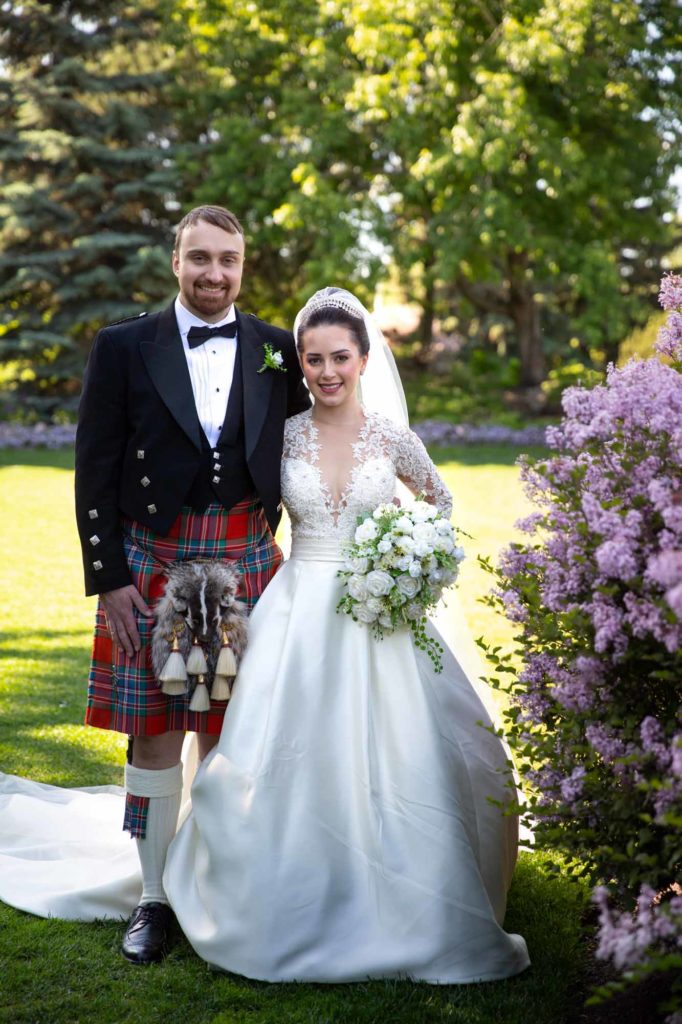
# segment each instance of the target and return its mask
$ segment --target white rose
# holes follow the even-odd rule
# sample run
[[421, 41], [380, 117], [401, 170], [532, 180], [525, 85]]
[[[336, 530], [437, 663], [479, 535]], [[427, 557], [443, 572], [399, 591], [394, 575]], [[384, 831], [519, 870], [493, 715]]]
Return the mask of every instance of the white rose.
[[412, 534], [413, 528], [413, 524], [410, 518], [406, 515], [401, 515], [393, 525], [393, 529], [403, 534]]
[[379, 529], [375, 522], [371, 519], [366, 519], [355, 529], [355, 543], [362, 543], [373, 540], [378, 536]]
[[365, 607], [377, 616], [383, 611], [383, 603], [379, 597], [373, 596], [368, 596], [365, 602]]
[[398, 538], [395, 545], [406, 554], [414, 552], [414, 540], [409, 536], [404, 535]]
[[366, 583], [366, 577], [354, 575], [348, 579], [347, 586], [349, 595], [355, 600], [360, 601], [364, 601], [368, 595]]
[[391, 504], [383, 503], [376, 508], [373, 513], [373, 519], [378, 520], [394, 512], [396, 507]]
[[412, 535], [416, 543], [423, 542], [431, 545], [435, 540], [437, 536], [436, 530], [431, 522], [422, 522], [416, 524]]
[[409, 599], [415, 597], [421, 587], [421, 580], [410, 575], [400, 575], [396, 581], [396, 585], [400, 593]]
[[392, 545], [391, 541], [388, 537], [384, 537], [377, 545], [377, 549], [381, 554], [386, 554], [392, 550]]
[[366, 604], [359, 604], [354, 609], [354, 615], [359, 621], [366, 624], [370, 624], [376, 621], [378, 617], [377, 613], [369, 609]]
[[454, 558], [459, 562], [464, 560], [465, 556], [465, 551], [463, 547], [459, 546], [454, 549], [452, 553]]
[[347, 558], [345, 564], [349, 570], [356, 574], [364, 574], [368, 572], [371, 565], [371, 560], [366, 556], [356, 555]]
[[445, 535], [439, 535], [434, 544], [434, 550], [447, 554], [451, 553], [454, 548], [454, 542], [451, 536]]
[[444, 534], [448, 534], [452, 535], [454, 532], [453, 528], [451, 524], [448, 520], [443, 519], [439, 519], [433, 524], [438, 533]]
[[380, 625], [387, 629], [393, 629], [393, 624], [390, 615], [385, 613], [380, 615], [378, 621]]
[[425, 523], [430, 517], [429, 512], [430, 506], [425, 502], [421, 501], [417, 501], [411, 510], [411, 516], [415, 523]]
[[422, 568], [421, 563], [417, 560], [413, 560], [410, 564], [408, 570], [410, 576], [419, 579], [422, 575]]
[[431, 570], [428, 575], [428, 579], [429, 583], [434, 584], [438, 584], [442, 582], [444, 577], [444, 573], [439, 569]]
[[442, 570], [442, 576], [441, 580], [443, 588], [447, 587], [454, 583], [457, 578], [458, 574], [458, 570]]
[[369, 594], [375, 597], [379, 597], [387, 595], [393, 587], [393, 580], [389, 573], [382, 570], [374, 570], [367, 575], [366, 580], [367, 587]]
[[412, 561], [412, 557], [408, 554], [396, 559], [395, 563], [395, 567], [402, 572], [407, 571]]
[[423, 613], [422, 607], [417, 602], [411, 602], [406, 605], [404, 614], [411, 620], [416, 620], [422, 617]]
[[432, 549], [429, 543], [424, 541], [419, 541], [415, 544], [414, 551], [414, 555], [420, 559], [424, 559], [431, 555]]

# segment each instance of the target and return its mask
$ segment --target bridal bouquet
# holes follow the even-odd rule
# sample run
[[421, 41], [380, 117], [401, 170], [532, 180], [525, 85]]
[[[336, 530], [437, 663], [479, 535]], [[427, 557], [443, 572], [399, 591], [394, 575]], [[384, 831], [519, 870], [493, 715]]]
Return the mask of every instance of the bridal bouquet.
[[456, 580], [464, 552], [457, 544], [456, 530], [435, 507], [418, 499], [412, 508], [401, 508], [393, 504], [382, 504], [368, 517], [358, 520], [354, 541], [346, 551], [344, 567], [337, 572], [345, 581], [345, 592], [336, 609], [349, 614], [354, 620], [370, 625], [375, 636], [380, 639], [400, 626], [407, 626], [413, 631], [416, 645], [427, 652], [438, 672], [442, 671], [442, 646], [425, 632], [427, 612], [437, 604], [445, 588]]

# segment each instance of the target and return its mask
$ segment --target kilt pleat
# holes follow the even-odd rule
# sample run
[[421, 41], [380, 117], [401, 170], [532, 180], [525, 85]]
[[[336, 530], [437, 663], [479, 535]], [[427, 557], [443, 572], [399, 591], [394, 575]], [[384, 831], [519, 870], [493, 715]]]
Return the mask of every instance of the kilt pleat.
[[[167, 579], [165, 570], [169, 563], [197, 558], [224, 559], [236, 564], [242, 575], [240, 598], [251, 610], [282, 561], [282, 554], [273, 537], [260, 502], [248, 498], [227, 511], [219, 504], [211, 505], [202, 513], [184, 507], [167, 536], [161, 536], [131, 519], [123, 519], [124, 546], [133, 583], [152, 609], [164, 592]], [[154, 735], [177, 730], [219, 734], [227, 702], [212, 700], [208, 712], [189, 711], [189, 695], [171, 697], [163, 693], [156, 681], [151, 664], [151, 638], [154, 621], [135, 612], [141, 643], [141, 650], [131, 658], [113, 645], [107, 629], [103, 606], [100, 599], [97, 608], [85, 720], [87, 724], [132, 735]]]

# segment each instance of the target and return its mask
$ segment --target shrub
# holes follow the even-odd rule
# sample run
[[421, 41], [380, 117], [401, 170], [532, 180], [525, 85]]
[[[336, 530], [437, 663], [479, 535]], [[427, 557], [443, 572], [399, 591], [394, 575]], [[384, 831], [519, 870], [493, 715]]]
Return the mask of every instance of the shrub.
[[660, 297], [669, 317], [659, 337], [659, 351], [670, 359], [670, 366], [655, 357], [608, 369], [606, 381], [590, 390], [575, 386], [564, 393], [562, 423], [547, 430], [551, 456], [536, 462], [523, 461], [522, 476], [536, 511], [519, 525], [528, 538], [506, 549], [496, 570], [497, 587], [489, 599], [518, 625], [519, 672], [498, 650], [487, 653], [497, 670], [493, 683], [511, 695], [506, 730], [529, 794], [523, 810], [539, 845], [561, 849], [598, 885], [593, 895], [599, 909], [599, 957], [612, 959], [626, 980], [670, 971], [672, 995], [668, 1010], [682, 1007], [682, 891], [679, 887], [682, 856], [682, 331], [682, 278], [670, 274], [662, 283]]

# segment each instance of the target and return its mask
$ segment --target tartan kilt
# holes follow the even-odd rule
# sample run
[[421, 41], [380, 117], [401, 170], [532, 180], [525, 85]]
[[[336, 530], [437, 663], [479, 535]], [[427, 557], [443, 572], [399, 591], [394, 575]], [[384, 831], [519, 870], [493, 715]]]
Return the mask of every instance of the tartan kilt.
[[[196, 558], [223, 559], [235, 562], [242, 575], [239, 597], [251, 610], [283, 560], [282, 554], [271, 533], [260, 500], [246, 499], [228, 511], [218, 504], [211, 504], [203, 514], [184, 506], [166, 537], [159, 535], [131, 519], [123, 518], [124, 547], [133, 583], [151, 608], [164, 593], [167, 578], [163, 569], [168, 563]], [[88, 687], [85, 724], [133, 735], [156, 735], [175, 730], [220, 734], [227, 701], [212, 701], [208, 712], [189, 711], [189, 694], [172, 697], [163, 693], [154, 676], [151, 660], [151, 637], [154, 621], [135, 612], [141, 643], [141, 650], [131, 658], [112, 644], [107, 628], [101, 599], [98, 603]]]

